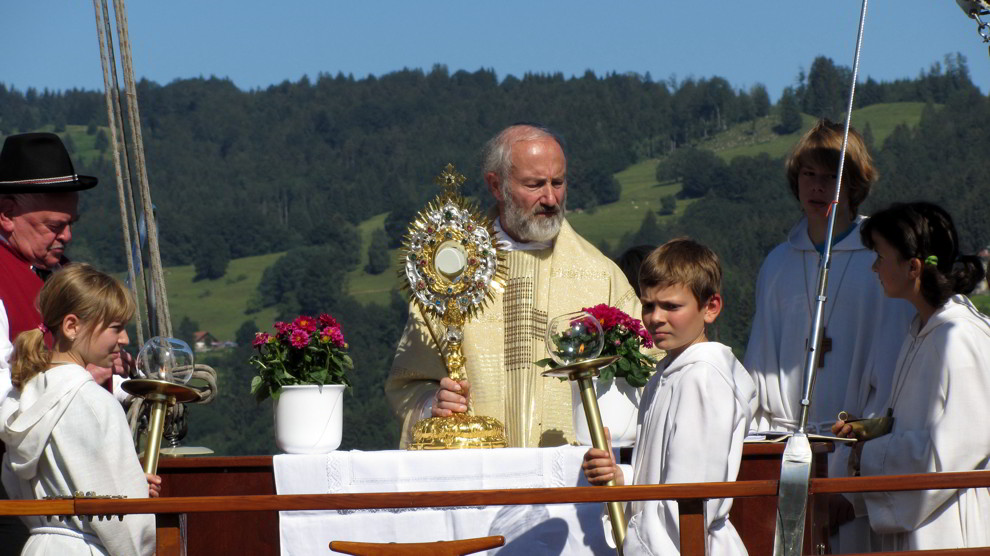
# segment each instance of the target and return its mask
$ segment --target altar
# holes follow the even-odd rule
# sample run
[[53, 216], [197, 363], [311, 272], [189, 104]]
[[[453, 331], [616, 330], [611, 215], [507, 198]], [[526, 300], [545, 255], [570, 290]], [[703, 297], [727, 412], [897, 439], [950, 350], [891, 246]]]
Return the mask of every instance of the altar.
[[[379, 452], [340, 451], [314, 456], [296, 455], [162, 459], [159, 472], [163, 477], [163, 496], [204, 496], [209, 495], [392, 492], [587, 486], [580, 474], [580, 461], [586, 448], [564, 446], [560, 448], [440, 451], [430, 452], [383, 451]], [[282, 512], [229, 512], [187, 514], [183, 527], [189, 556], [228, 553], [271, 554], [330, 554], [327, 545], [331, 540], [418, 542], [499, 534], [506, 537], [506, 545], [490, 554], [615, 554], [605, 546], [600, 504], [559, 504], [542, 506], [502, 506], [359, 511], [345, 510]], [[736, 499], [730, 517], [752, 556], [772, 554], [776, 501], [775, 497]], [[783, 444], [746, 444], [739, 480], [777, 479]], [[806, 531], [806, 554], [824, 542], [826, 516], [824, 499], [812, 496]], [[831, 446], [816, 443], [814, 476], [824, 476], [824, 459]]]
[[[506, 545], [492, 554], [603, 554], [609, 552], [602, 525], [600, 504], [559, 505], [538, 506], [494, 506], [363, 511], [282, 512], [280, 516], [280, 539], [282, 554], [310, 554], [331, 540], [366, 542], [422, 542], [499, 535], [506, 537]], [[275, 488], [279, 494], [318, 494], [466, 490], [589, 486], [579, 471], [585, 448], [564, 446], [556, 448], [510, 448], [494, 450], [343, 452], [312, 456], [286, 455], [274, 456]]]

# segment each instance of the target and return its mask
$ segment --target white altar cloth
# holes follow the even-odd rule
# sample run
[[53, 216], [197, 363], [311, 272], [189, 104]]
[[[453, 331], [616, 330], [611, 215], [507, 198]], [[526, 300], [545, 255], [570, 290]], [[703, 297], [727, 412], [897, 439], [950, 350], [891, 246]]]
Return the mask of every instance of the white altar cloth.
[[[498, 535], [506, 537], [505, 546], [486, 553], [499, 556], [530, 555], [615, 554], [606, 544], [601, 517], [604, 505], [595, 503], [524, 506], [495, 506], [422, 509], [344, 510], [280, 512], [280, 541], [282, 555], [330, 554], [327, 544], [333, 540], [365, 542], [428, 542]], [[322, 455], [278, 455], [274, 457], [276, 493], [284, 494], [367, 493], [588, 486], [579, 467], [587, 447], [564, 446], [556, 448], [510, 448], [489, 450], [338, 452]]]

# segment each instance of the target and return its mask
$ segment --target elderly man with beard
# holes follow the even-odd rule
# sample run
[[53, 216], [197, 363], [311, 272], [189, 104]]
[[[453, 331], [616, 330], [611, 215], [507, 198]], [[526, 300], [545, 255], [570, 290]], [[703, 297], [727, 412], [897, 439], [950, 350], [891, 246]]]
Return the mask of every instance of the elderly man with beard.
[[510, 447], [557, 446], [574, 440], [570, 384], [542, 377], [534, 362], [546, 357], [545, 332], [550, 318], [604, 302], [634, 316], [641, 314], [639, 300], [620, 269], [573, 230], [564, 217], [567, 191], [567, 162], [560, 140], [547, 129], [532, 125], [516, 125], [506, 128], [485, 145], [483, 177], [497, 204], [496, 231], [499, 247], [507, 253], [507, 286], [479, 316], [465, 324], [463, 345], [468, 379], [459, 383], [449, 379], [439, 349], [422, 312], [415, 303], [410, 305], [410, 313], [385, 389], [388, 401], [402, 423], [401, 447], [408, 444], [414, 424], [422, 419], [467, 411], [469, 402], [476, 414], [497, 418], [505, 424]]

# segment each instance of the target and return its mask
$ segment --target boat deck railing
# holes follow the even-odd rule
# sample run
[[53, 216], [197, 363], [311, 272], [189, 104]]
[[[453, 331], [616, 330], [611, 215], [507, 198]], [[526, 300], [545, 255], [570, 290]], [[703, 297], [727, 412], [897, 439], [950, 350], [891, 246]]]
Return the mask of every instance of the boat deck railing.
[[[681, 554], [685, 556], [706, 556], [705, 537], [704, 500], [721, 498], [740, 498], [777, 495], [778, 480], [601, 487], [546, 488], [388, 493], [288, 495], [249, 495], [123, 499], [81, 498], [46, 500], [0, 501], [0, 515], [61, 516], [70, 515], [93, 516], [111, 516], [129, 514], [156, 514], [158, 524], [158, 556], [176, 556], [182, 554], [179, 515], [202, 512], [224, 512], [389, 509], [397, 508], [590, 503], [614, 501], [677, 500], [679, 509]], [[976, 488], [990, 488], [990, 471], [818, 479], [810, 479], [809, 494], [857, 493]], [[891, 556], [902, 554], [945, 555], [990, 554], [990, 548], [973, 548], [926, 551], [873, 553]]]

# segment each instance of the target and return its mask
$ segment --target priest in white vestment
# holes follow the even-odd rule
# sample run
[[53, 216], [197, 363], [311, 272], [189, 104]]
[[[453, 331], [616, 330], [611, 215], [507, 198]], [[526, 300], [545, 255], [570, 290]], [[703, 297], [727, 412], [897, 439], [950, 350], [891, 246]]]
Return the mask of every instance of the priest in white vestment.
[[476, 414], [496, 418], [505, 424], [509, 447], [557, 446], [574, 441], [570, 384], [553, 378], [543, 378], [534, 362], [546, 358], [545, 335], [549, 319], [604, 302], [635, 316], [640, 314], [639, 299], [619, 268], [572, 229], [564, 218], [567, 184], [566, 177], [567, 163], [561, 144], [547, 129], [517, 124], [502, 131], [485, 146], [484, 178], [497, 203], [496, 231], [499, 249], [507, 251], [507, 285], [479, 315], [464, 324], [463, 349], [467, 379], [462, 385], [449, 379], [437, 343], [444, 329], [432, 316], [425, 316], [416, 304], [411, 304], [409, 317], [385, 388], [388, 401], [402, 424], [401, 446], [407, 446], [414, 423], [426, 418], [466, 411], [469, 403]]

